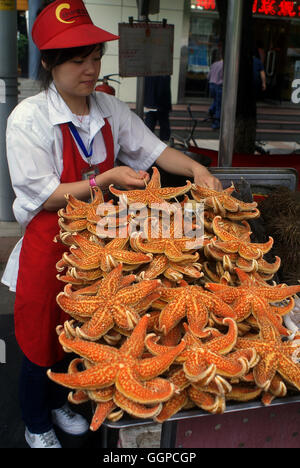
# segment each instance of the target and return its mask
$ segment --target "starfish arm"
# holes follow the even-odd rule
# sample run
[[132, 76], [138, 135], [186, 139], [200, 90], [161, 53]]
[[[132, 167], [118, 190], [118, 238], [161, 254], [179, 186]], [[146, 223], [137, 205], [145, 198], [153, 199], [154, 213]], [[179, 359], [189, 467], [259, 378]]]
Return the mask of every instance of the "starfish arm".
[[201, 382], [201, 384], [208, 385], [215, 376], [216, 372], [216, 367], [213, 363], [208, 365], [204, 359], [202, 359], [197, 351], [190, 351], [187, 358], [183, 365], [183, 370], [188, 380], [192, 382]]
[[87, 393], [90, 399], [98, 403], [105, 402], [112, 400], [115, 389], [114, 385], [112, 385], [112, 386], [101, 389], [95, 390], [88, 390]]
[[261, 272], [269, 274], [273, 273], [273, 274], [277, 272], [279, 269], [281, 265], [281, 261], [280, 257], [276, 256], [275, 258], [275, 262], [271, 263], [268, 262], [262, 258], [261, 258], [257, 261], [258, 265], [258, 271]]
[[236, 301], [234, 305], [234, 310], [236, 314], [236, 318], [237, 322], [241, 322], [245, 320], [251, 315], [253, 302], [251, 297], [247, 297], [247, 295], [242, 294]]
[[164, 354], [165, 353], [169, 351], [174, 347], [172, 346], [168, 346], [161, 344], [157, 343], [160, 338], [160, 337], [155, 334], [156, 333], [151, 333], [146, 336], [145, 341], [145, 346], [148, 351], [155, 356]]
[[[177, 240], [166, 239], [165, 242], [164, 252], [168, 259], [173, 262], [194, 261], [198, 259], [198, 255], [193, 254], [183, 253], [182, 249], [178, 246], [179, 242], [177, 242]], [[183, 242], [185, 246], [187, 242], [190, 242], [190, 240], [188, 240]]]
[[155, 191], [158, 196], [164, 199], [170, 199], [186, 193], [191, 189], [191, 185], [192, 185], [190, 181], [187, 181], [187, 183], [185, 186], [177, 187], [170, 187], [160, 188]]
[[269, 300], [271, 302], [278, 302], [288, 298], [300, 292], [300, 285], [294, 286], [279, 286], [271, 287], [273, 286], [258, 288], [257, 290], [257, 294], [262, 296]]
[[86, 392], [82, 390], [77, 390], [79, 391], [75, 391], [69, 392], [68, 397], [68, 401], [73, 404], [81, 404], [86, 402], [89, 401], [89, 397]]
[[48, 377], [53, 381], [65, 387], [75, 389], [98, 389], [107, 387], [112, 385], [115, 381], [117, 374], [119, 370], [119, 363], [110, 363], [103, 365], [96, 365], [86, 370], [74, 374], [58, 373], [54, 373], [49, 369], [47, 372]]
[[214, 414], [219, 413], [223, 413], [225, 409], [225, 400], [223, 396], [213, 395], [207, 392], [200, 391], [192, 386], [188, 390], [188, 394], [191, 400], [199, 407], [204, 410]]
[[245, 402], [256, 399], [262, 392], [263, 390], [262, 388], [250, 386], [240, 385], [237, 384], [232, 386], [232, 390], [228, 393], [226, 395], [226, 400], [232, 400], [236, 401]]
[[124, 304], [119, 303], [113, 305], [111, 310], [115, 324], [120, 328], [124, 330], [130, 330], [134, 329], [140, 318], [134, 307]]
[[116, 295], [118, 303], [136, 305], [140, 301], [150, 294], [156, 291], [161, 285], [161, 281], [157, 279], [152, 280], [143, 280], [136, 284], [126, 287], [122, 288]]
[[175, 414], [176, 414], [185, 406], [188, 401], [188, 397], [187, 392], [185, 389], [178, 394], [176, 394], [169, 399], [171, 400], [169, 400], [163, 404], [161, 411], [154, 417], [154, 421], [159, 422], [157, 423], [162, 423], [170, 418]]
[[159, 330], [163, 332], [166, 335], [171, 329], [175, 327], [186, 314], [186, 301], [184, 295], [179, 295], [177, 299], [169, 303], [163, 308], [159, 317]]
[[129, 337], [127, 339], [121, 347], [120, 351], [122, 355], [129, 355], [132, 357], [136, 358], [140, 357], [144, 350], [145, 346], [145, 338], [149, 321], [149, 315], [147, 314], [141, 318]]
[[212, 351], [219, 353], [223, 355], [228, 354], [234, 347], [236, 343], [238, 335], [238, 330], [236, 322], [231, 318], [224, 318], [223, 323], [226, 326], [228, 326], [228, 330], [226, 335], [221, 335], [217, 337], [210, 340], [206, 343], [206, 347]]
[[147, 188], [150, 189], [157, 189], [161, 188], [161, 180], [159, 170], [156, 168], [158, 167], [153, 166], [152, 169], [152, 175], [150, 180], [147, 185]]
[[252, 243], [248, 242], [241, 242], [239, 246], [238, 252], [240, 256], [247, 260], [252, 261], [250, 260], [255, 260], [259, 259], [262, 255], [262, 251], [256, 246]]
[[168, 369], [173, 362], [181, 353], [185, 347], [185, 342], [181, 340], [181, 343], [175, 347], [171, 349], [165, 354], [149, 358], [146, 358], [136, 363], [136, 371], [142, 380], [148, 380], [152, 379], [158, 375], [160, 375]]
[[75, 245], [79, 247], [85, 255], [93, 255], [97, 254], [101, 252], [103, 248], [100, 244], [94, 242], [88, 239], [85, 236], [75, 233], [71, 235], [71, 239]]
[[125, 195], [127, 198], [128, 202], [141, 202], [143, 197], [143, 194], [144, 190], [121, 190], [116, 188], [112, 185], [110, 185], [109, 188], [110, 192], [115, 195], [119, 197], [123, 195]]
[[66, 333], [63, 331], [59, 336], [59, 342], [67, 352], [73, 352], [95, 363], [98, 363], [102, 361], [117, 361], [119, 354], [117, 350], [109, 346], [96, 343], [90, 342], [77, 338], [71, 339], [67, 338]]
[[272, 237], [269, 237], [269, 239], [267, 242], [263, 243], [252, 243], [253, 246], [258, 249], [264, 254], [268, 253], [271, 249], [273, 247], [274, 241]]
[[217, 283], [205, 283], [205, 288], [212, 292], [222, 299], [224, 301], [229, 304], [231, 304], [239, 297], [240, 293], [240, 292], [237, 288]]
[[296, 387], [299, 392], [300, 390], [300, 366], [298, 362], [294, 362], [293, 359], [288, 357], [283, 354], [279, 357], [278, 371], [283, 378], [289, 383], [295, 387]]
[[135, 244], [140, 251], [148, 253], [148, 252], [153, 253], [161, 254], [165, 252], [165, 247], [166, 239], [154, 239], [143, 241], [142, 240], [141, 235], [135, 237]]
[[97, 297], [91, 297], [81, 296], [83, 297], [78, 296], [74, 299], [65, 294], [65, 292], [62, 292], [57, 295], [56, 301], [63, 311], [67, 313], [72, 316], [74, 315], [82, 317], [83, 319], [92, 317], [93, 313], [96, 311], [99, 306], [101, 307], [105, 305], [105, 301], [101, 298]]
[[165, 255], [158, 255], [153, 258], [153, 259], [147, 268], [140, 274], [140, 278], [145, 279], [155, 279], [165, 271], [169, 262]]
[[77, 327], [76, 331], [79, 337], [92, 341], [96, 341], [104, 335], [114, 326], [114, 322], [113, 317], [108, 307], [106, 307], [97, 309], [90, 320], [82, 325], [81, 328]]
[[154, 385], [151, 385], [151, 382], [146, 383], [142, 383], [132, 368], [123, 365], [118, 374], [116, 381], [116, 387], [118, 391], [126, 397], [135, 402], [143, 404], [156, 404], [168, 400], [174, 394], [174, 385], [167, 380], [158, 378], [154, 379]]
[[[123, 281], [122, 272], [122, 264], [120, 264], [115, 268], [105, 277], [101, 280], [100, 287], [99, 291], [103, 297], [108, 298], [112, 295], [114, 295], [122, 285], [122, 279]], [[133, 279], [135, 278], [129, 278], [131, 279], [129, 280]]]
[[148, 407], [144, 405], [133, 401], [126, 397], [116, 389], [113, 399], [116, 405], [122, 409], [127, 413], [140, 419], [152, 418], [159, 414], [162, 408], [162, 403], [158, 402], [155, 406]]
[[266, 391], [269, 389], [271, 382], [275, 375], [278, 364], [278, 357], [276, 353], [271, 351], [267, 354], [266, 354], [254, 368], [253, 373], [256, 385]]
[[100, 427], [106, 418], [111, 412], [113, 410], [117, 407], [116, 406], [113, 400], [111, 400], [107, 402], [98, 403], [95, 410], [90, 426], [90, 430], [94, 432], [95, 431]]
[[204, 329], [208, 322], [208, 312], [207, 308], [201, 299], [200, 300], [196, 297], [192, 295], [187, 298], [186, 304], [187, 314], [187, 318], [191, 332], [199, 337], [203, 337], [207, 336], [207, 332]]

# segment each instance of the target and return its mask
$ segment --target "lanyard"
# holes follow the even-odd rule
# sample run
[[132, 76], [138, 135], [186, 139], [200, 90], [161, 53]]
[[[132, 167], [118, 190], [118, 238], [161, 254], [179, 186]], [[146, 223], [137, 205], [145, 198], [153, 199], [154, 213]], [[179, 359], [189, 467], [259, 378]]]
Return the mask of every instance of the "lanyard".
[[75, 139], [80, 147], [86, 158], [88, 158], [92, 156], [93, 152], [93, 146], [94, 138], [92, 139], [89, 152], [87, 150], [76, 128], [72, 122], [68, 122], [68, 125]]

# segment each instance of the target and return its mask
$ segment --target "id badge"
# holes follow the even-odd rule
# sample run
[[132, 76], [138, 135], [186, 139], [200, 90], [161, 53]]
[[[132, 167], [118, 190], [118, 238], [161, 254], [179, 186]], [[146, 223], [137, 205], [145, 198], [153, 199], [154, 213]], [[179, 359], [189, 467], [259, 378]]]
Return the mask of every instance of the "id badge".
[[88, 168], [82, 171], [82, 180], [88, 180], [89, 178], [89, 177], [98, 175], [100, 173], [97, 165], [92, 165]]

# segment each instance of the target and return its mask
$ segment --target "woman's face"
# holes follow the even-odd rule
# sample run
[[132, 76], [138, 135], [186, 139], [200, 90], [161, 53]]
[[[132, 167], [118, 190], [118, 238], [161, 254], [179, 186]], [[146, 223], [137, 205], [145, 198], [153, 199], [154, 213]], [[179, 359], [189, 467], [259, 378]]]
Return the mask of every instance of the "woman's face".
[[84, 57], [76, 56], [60, 65], [55, 66], [52, 71], [52, 77], [57, 89], [63, 98], [67, 101], [74, 101], [90, 95], [93, 91], [99, 76], [101, 65], [101, 55], [100, 48], [98, 45], [88, 56]]

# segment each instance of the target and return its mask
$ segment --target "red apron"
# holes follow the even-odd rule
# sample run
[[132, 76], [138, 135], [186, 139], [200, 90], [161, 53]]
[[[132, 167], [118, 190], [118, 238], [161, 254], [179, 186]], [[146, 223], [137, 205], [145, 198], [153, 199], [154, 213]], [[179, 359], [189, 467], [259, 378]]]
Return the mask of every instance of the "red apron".
[[[61, 324], [70, 317], [62, 311], [56, 302], [56, 296], [63, 288], [63, 283], [57, 279], [56, 263], [60, 260], [64, 251], [68, 250], [64, 244], [52, 242], [59, 230], [57, 213], [42, 210], [31, 220], [26, 229], [21, 248], [14, 312], [15, 326], [15, 334], [19, 345], [23, 352], [30, 361], [40, 366], [51, 366], [64, 357], [64, 352], [58, 341], [56, 330], [57, 325]], [[67, 124], [61, 124], [63, 139], [63, 170], [60, 181], [62, 183], [69, 183], [81, 180], [83, 171], [87, 170], [89, 166], [82, 158]], [[104, 172], [114, 167], [114, 146], [110, 123], [105, 118], [105, 125], [101, 128], [106, 148], [107, 154], [106, 160], [98, 165], [100, 173]]]

